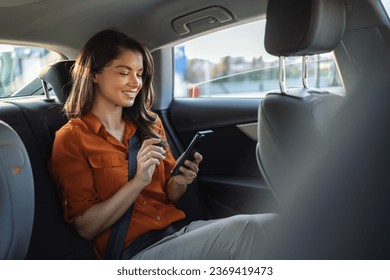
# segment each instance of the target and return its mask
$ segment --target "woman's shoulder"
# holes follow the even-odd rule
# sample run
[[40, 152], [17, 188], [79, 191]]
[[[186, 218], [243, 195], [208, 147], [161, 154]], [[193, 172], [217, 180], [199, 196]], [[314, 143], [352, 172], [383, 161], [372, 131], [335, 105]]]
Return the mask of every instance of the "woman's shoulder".
[[64, 125], [60, 129], [56, 131], [53, 146], [53, 156], [63, 156], [64, 153], [68, 154], [71, 151], [79, 151], [76, 153], [81, 153], [82, 148], [83, 144], [83, 124], [80, 119], [74, 118], [76, 119], [71, 119]]
[[70, 138], [76, 140], [75, 137], [83, 131], [85, 126], [84, 122], [79, 118], [72, 118], [56, 132], [56, 138]]

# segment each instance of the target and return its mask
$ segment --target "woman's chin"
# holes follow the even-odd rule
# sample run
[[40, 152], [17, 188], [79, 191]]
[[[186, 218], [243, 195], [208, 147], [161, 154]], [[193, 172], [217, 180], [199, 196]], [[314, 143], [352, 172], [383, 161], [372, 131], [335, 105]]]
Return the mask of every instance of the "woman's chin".
[[123, 106], [123, 107], [128, 108], [133, 106], [134, 104], [134, 100], [130, 100], [132, 101], [127, 101]]

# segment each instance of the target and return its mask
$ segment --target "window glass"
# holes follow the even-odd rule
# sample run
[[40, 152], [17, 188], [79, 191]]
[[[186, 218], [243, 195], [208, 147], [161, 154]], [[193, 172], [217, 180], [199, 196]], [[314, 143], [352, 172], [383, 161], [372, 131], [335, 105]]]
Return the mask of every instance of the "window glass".
[[390, 11], [390, 0], [381, 0], [382, 3], [387, 13], [388, 15]]
[[41, 68], [45, 65], [59, 59], [59, 55], [57, 53], [41, 48], [22, 46], [8, 45], [0, 44], [0, 98], [11, 96], [13, 94], [36, 78]]
[[[279, 88], [279, 58], [268, 54], [265, 50], [264, 43], [265, 20], [251, 23], [221, 31], [197, 38], [175, 47], [175, 97], [225, 97], [238, 98], [264, 97], [267, 92]], [[339, 92], [343, 90], [342, 83], [332, 53], [328, 53], [309, 57], [309, 86], [319, 88], [329, 88], [333, 91]], [[302, 87], [302, 57], [288, 57], [286, 63], [287, 87]]]

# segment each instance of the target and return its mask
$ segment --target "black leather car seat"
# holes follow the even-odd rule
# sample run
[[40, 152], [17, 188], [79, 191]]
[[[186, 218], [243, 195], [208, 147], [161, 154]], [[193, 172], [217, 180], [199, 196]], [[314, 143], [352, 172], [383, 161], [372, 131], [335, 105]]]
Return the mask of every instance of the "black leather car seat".
[[[273, 0], [268, 2], [267, 13], [267, 19], [265, 35], [265, 45], [267, 52], [280, 58], [280, 89], [269, 93], [260, 104], [258, 116], [258, 142], [256, 154], [260, 170], [275, 196], [280, 202], [285, 191], [281, 186], [283, 177], [291, 171], [291, 166], [302, 157], [313, 151], [326, 135], [329, 123], [344, 100], [341, 96], [322, 90], [310, 88], [307, 81], [307, 56], [329, 52], [335, 49], [340, 42], [345, 28], [345, 12], [342, 0]], [[289, 56], [303, 56], [302, 88], [286, 88], [285, 73], [285, 59]]]
[[[55, 136], [55, 132], [63, 126], [68, 120], [63, 111], [63, 106], [71, 90], [71, 70], [75, 62], [74, 60], [63, 60], [44, 66], [38, 75], [42, 82], [46, 103], [52, 104], [47, 110], [29, 110], [39, 115], [40, 124], [33, 123], [34, 130], [40, 132], [37, 138], [44, 143], [42, 150], [46, 153], [42, 153], [43, 160], [46, 164], [50, 157]], [[57, 247], [53, 249], [54, 253], [50, 252], [52, 258], [71, 259], [94, 259], [91, 242], [80, 237], [74, 229], [74, 227], [63, 220], [63, 214], [58, 194], [57, 189], [51, 179], [50, 182], [50, 190], [46, 189], [39, 192], [48, 205], [47, 199], [50, 199], [50, 207], [56, 207], [56, 220], [49, 225], [51, 229], [56, 233], [50, 237], [53, 241], [58, 243]], [[42, 245], [41, 238], [34, 248], [34, 255], [28, 256], [31, 258], [47, 258], [47, 255], [42, 256], [36, 253], [37, 247]], [[50, 86], [52, 89], [59, 102], [55, 101], [50, 94]], [[48, 172], [45, 167], [45, 176], [50, 176]], [[54, 191], [56, 199], [51, 199]], [[42, 217], [42, 224], [46, 221]], [[23, 108], [26, 113], [28, 108]], [[34, 119], [31, 114], [30, 119]]]
[[0, 120], [0, 217], [0, 259], [25, 259], [30, 241], [32, 231], [34, 215], [34, 184], [32, 171], [30, 161], [25, 147], [17, 133], [8, 125]]
[[[390, 34], [387, 27], [383, 33], [378, 33], [384, 44], [383, 52], [364, 66], [356, 66], [353, 80], [353, 84], [343, 102], [342, 107], [330, 124], [327, 141], [307, 159], [302, 159], [289, 167], [297, 173], [281, 174], [281, 180], [285, 187], [295, 188], [293, 192], [283, 196], [283, 207], [272, 231], [268, 231], [270, 238], [264, 242], [261, 259], [286, 260], [290, 259], [301, 260], [390, 260], [390, 210], [389, 165], [390, 153], [389, 145], [390, 133], [389, 127], [390, 113], [389, 107], [390, 99], [390, 83], [388, 71], [390, 60], [390, 43], [384, 39]], [[352, 1], [347, 0], [346, 4], [348, 29], [342, 40], [343, 44], [337, 51], [343, 52], [351, 32], [356, 32], [356, 26], [351, 24], [358, 18], [364, 21], [361, 15], [362, 7], [372, 8], [375, 13], [384, 12], [376, 9], [380, 2]], [[273, 8], [281, 13], [290, 0], [284, 1], [273, 0], [269, 3], [278, 3], [283, 6]], [[306, 168], [306, 172], [297, 174], [303, 164]], [[314, 1], [298, 0], [309, 5]], [[345, 10], [341, 3], [338, 9]], [[334, 11], [336, 17], [341, 12]], [[363, 32], [367, 27], [360, 27]], [[339, 21], [332, 16], [332, 20]], [[374, 26], [376, 31], [379, 26]]]

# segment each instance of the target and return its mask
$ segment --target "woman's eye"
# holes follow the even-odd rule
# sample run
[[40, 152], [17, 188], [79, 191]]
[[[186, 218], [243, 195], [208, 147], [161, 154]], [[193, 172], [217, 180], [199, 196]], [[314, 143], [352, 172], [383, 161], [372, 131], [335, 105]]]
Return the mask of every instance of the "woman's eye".
[[130, 73], [126, 72], [120, 72], [120, 75], [125, 76], [126, 76]]

